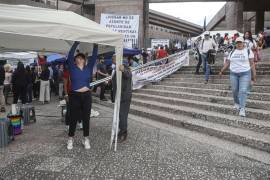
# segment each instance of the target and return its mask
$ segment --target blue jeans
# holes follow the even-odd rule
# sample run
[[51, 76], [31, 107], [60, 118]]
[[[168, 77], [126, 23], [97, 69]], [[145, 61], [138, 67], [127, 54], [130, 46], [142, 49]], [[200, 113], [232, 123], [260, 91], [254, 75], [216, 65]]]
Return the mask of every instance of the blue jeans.
[[202, 53], [201, 56], [203, 63], [205, 77], [205, 81], [208, 81], [209, 79], [209, 77], [211, 69], [209, 68], [211, 68], [209, 64], [208, 65], [208, 60], [207, 53]]
[[240, 105], [240, 108], [245, 108], [246, 104], [247, 97], [251, 83], [251, 72], [250, 70], [248, 71], [239, 73], [235, 73], [231, 71], [230, 74], [230, 78], [232, 90], [233, 94], [234, 102], [235, 103]]

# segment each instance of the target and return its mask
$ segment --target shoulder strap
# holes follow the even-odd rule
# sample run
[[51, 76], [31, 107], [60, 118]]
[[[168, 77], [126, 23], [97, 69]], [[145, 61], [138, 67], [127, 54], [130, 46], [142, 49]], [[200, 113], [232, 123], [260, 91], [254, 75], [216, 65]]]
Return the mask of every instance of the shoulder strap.
[[202, 45], [201, 49], [203, 49], [204, 43], [205, 40], [203, 38]]
[[235, 51], [235, 49], [233, 49], [230, 54], [229, 57], [230, 59], [232, 55]]

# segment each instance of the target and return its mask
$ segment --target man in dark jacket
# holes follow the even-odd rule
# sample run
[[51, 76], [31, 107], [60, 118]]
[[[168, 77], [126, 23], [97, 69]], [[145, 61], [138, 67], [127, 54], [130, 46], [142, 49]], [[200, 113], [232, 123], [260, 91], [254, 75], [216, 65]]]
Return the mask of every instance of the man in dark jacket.
[[0, 68], [0, 103], [1, 109], [0, 107], [1, 112], [5, 112], [5, 98], [3, 93], [4, 85], [5, 75], [5, 71], [3, 65], [1, 65]]
[[[100, 80], [109, 76], [108, 72], [107, 71], [106, 64], [104, 63], [104, 59], [102, 56], [99, 60], [99, 64], [97, 64], [97, 80]], [[100, 100], [105, 101], [107, 101], [107, 98], [106, 100], [104, 93], [105, 95], [105, 89], [107, 84], [104, 82], [105, 83], [101, 83], [100, 86], [101, 89], [100, 94]]]
[[17, 104], [19, 98], [21, 100], [22, 104], [25, 104], [26, 102], [27, 87], [29, 83], [29, 79], [23, 64], [22, 62], [18, 62], [17, 68], [15, 72], [13, 73], [12, 80], [13, 93], [14, 97], [13, 100], [13, 104]]
[[[127, 137], [127, 127], [128, 115], [130, 107], [132, 95], [132, 73], [129, 67], [127, 61], [124, 65], [120, 65], [119, 68], [120, 71], [122, 71], [122, 81], [121, 100], [120, 105], [119, 124], [119, 130], [120, 130], [118, 134], [119, 143], [121, 143], [125, 141]], [[112, 79], [113, 93], [114, 98], [116, 94], [117, 85], [116, 80], [116, 74], [114, 71]], [[115, 64], [115, 61], [112, 62]]]

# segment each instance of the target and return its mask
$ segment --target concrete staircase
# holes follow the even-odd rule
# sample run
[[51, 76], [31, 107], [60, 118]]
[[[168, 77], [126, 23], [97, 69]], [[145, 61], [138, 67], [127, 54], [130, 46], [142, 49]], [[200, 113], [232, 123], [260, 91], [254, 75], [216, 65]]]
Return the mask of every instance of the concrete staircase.
[[171, 76], [156, 84], [149, 85], [144, 88], [134, 92], [132, 102], [130, 113], [145, 118], [173, 125], [174, 126], [184, 128], [238, 143], [244, 145], [257, 149], [270, 152], [270, 64], [265, 63], [260, 63], [257, 68], [258, 80], [251, 90], [247, 105], [247, 118], [238, 117], [238, 112], [233, 107], [233, 103], [232, 94], [230, 88], [229, 76], [225, 75], [220, 78], [217, 74], [222, 66], [213, 66], [213, 74], [210, 79], [209, 84], [204, 84], [203, 75], [194, 75], [195, 66], [184, 67]]
[[[194, 75], [195, 70], [194, 61], [192, 66], [184, 67], [175, 73], [166, 78], [162, 81], [154, 84], [148, 85], [141, 89], [133, 92], [132, 102], [131, 106], [130, 113], [141, 119], [147, 119], [168, 124], [180, 129], [185, 129], [201, 133], [202, 137], [210, 135], [221, 140], [238, 144], [240, 149], [243, 145], [255, 150], [264, 151], [270, 153], [270, 62], [270, 50], [265, 52], [265, 60], [258, 63], [257, 68], [257, 82], [252, 88], [247, 103], [247, 118], [239, 117], [238, 112], [233, 107], [233, 101], [229, 78], [228, 71], [221, 78], [217, 75], [221, 67], [222, 61], [218, 62], [217, 65], [212, 67], [214, 73], [210, 77], [209, 84], [204, 85], [204, 75]], [[105, 103], [98, 100], [93, 101], [108, 106], [114, 106], [105, 102]]]

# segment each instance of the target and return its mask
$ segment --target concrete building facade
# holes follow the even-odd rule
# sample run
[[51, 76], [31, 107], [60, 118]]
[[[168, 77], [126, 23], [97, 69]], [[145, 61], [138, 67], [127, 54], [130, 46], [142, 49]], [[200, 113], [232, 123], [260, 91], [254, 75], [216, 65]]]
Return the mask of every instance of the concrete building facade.
[[172, 42], [180, 41], [184, 41], [187, 37], [192, 36], [199, 35], [202, 31], [202, 27], [198, 25], [155, 11], [149, 9], [149, 2], [146, 0], [96, 0], [92, 2], [86, 0], [83, 5], [79, 0], [77, 4], [75, 1], [58, 1], [58, 5], [56, 0], [0, 0], [0, 3], [19, 4], [24, 4], [41, 7], [45, 7], [64, 10], [68, 10], [73, 11], [99, 23], [100, 23], [102, 13], [108, 14], [129, 15], [139, 15], [139, 33], [138, 44], [135, 46], [138, 48], [146, 47], [150, 47], [151, 39], [168, 39]]
[[[265, 28], [270, 26], [270, 8], [269, 10], [270, 5], [270, 1], [265, 1], [265, 4], [262, 4], [262, 0], [259, 0], [257, 5], [256, 3], [253, 8], [251, 5], [246, 5], [244, 1], [232, 2], [227, 2], [213, 18], [209, 23], [207, 26], [208, 31], [209, 30], [218, 30], [235, 29], [241, 32], [247, 31], [251, 31], [254, 34], [264, 30]], [[263, 9], [264, 7], [265, 5], [265, 9]]]

